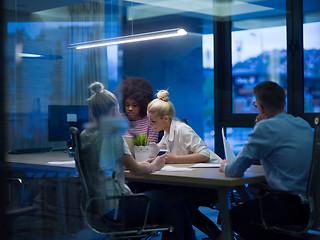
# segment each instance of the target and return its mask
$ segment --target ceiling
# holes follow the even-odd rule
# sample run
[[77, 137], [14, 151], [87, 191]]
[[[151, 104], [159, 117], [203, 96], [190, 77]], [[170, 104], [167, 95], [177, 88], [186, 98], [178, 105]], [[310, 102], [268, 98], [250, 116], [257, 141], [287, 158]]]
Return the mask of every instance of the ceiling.
[[45, 10], [57, 8], [77, 4], [84, 2], [87, 2], [87, 0], [40, 0], [42, 1], [36, 0], [15, 0], [17, 1], [11, 0], [5, 0], [5, 10], [15, 11], [20, 12], [28, 13], [32, 13]]
[[[128, 11], [128, 20], [156, 17], [171, 14], [182, 14], [180, 13], [197, 14], [207, 16], [215, 16], [220, 17], [235, 16], [244, 14], [271, 11], [277, 9], [269, 3], [273, 2], [276, 3], [280, 1], [260, 0], [181, 0], [140, 0], [120, 1], [116, 1], [104, 1], [109, 4], [120, 4], [127, 7]], [[40, 0], [5, 0], [5, 9], [8, 10], [27, 13], [33, 13], [45, 10], [53, 9], [78, 4], [84, 2], [99, 2], [99, 0]]]
[[[206, 22], [209, 22], [211, 30], [213, 17], [219, 20], [229, 19], [232, 15], [234, 29], [248, 29], [257, 26], [263, 27], [265, 23], [277, 25], [285, 23], [286, 7], [286, 0], [122, 0], [40, 0], [5, 0], [5, 10], [14, 12], [8, 17], [10, 21], [70, 21], [70, 14], [65, 7], [87, 2], [105, 2], [106, 5], [120, 7], [122, 16], [128, 23], [135, 21], [136, 27], [143, 19], [143, 24], [157, 25], [161, 22], [169, 22], [179, 21], [178, 19], [183, 18], [183, 21], [191, 22], [195, 27], [200, 29], [193, 32], [204, 32]], [[304, 4], [305, 10], [312, 9], [319, 10], [314, 13], [319, 16], [320, 1], [304, 0]], [[272, 20], [265, 21], [270, 16]], [[81, 13], [86, 15], [86, 12]]]

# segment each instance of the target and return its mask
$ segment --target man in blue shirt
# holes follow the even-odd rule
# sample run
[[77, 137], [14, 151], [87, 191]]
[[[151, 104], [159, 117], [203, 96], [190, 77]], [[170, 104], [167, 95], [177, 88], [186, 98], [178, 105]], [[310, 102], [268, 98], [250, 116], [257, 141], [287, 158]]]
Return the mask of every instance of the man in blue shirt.
[[[313, 131], [309, 124], [301, 118], [284, 113], [285, 99], [284, 89], [275, 83], [268, 80], [257, 85], [253, 91], [256, 99], [255, 103], [259, 113], [256, 119], [256, 124], [252, 132], [249, 136], [246, 144], [233, 162], [229, 162], [225, 159], [221, 164], [220, 171], [225, 173], [227, 177], [241, 177], [248, 168], [253, 164], [259, 158], [265, 173], [265, 177], [269, 187], [275, 189], [289, 191], [298, 194], [305, 195], [307, 185], [309, 172], [312, 156]], [[285, 237], [270, 231], [265, 231], [260, 227], [249, 222], [256, 222], [259, 217], [259, 200], [255, 199], [233, 209], [231, 213], [233, 221], [234, 229], [240, 236], [246, 239], [265, 239], [272, 240], [279, 239], [283, 240]], [[268, 207], [268, 221], [276, 223], [299, 223], [295, 221], [304, 221], [307, 216], [301, 203], [293, 199], [275, 199], [269, 196], [263, 196], [263, 201], [264, 207]]]

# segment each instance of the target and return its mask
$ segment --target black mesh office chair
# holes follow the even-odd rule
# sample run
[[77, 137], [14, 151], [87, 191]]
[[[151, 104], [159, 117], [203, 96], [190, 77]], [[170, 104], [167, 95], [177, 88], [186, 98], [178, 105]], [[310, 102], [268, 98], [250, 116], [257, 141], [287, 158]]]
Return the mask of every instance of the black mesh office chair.
[[284, 225], [286, 226], [269, 225], [264, 218], [265, 214], [262, 203], [260, 203], [261, 220], [262, 224], [258, 223], [253, 223], [264, 227], [264, 229], [272, 230], [280, 232], [288, 235], [295, 236], [299, 236], [304, 234], [309, 230], [315, 230], [319, 229], [320, 225], [320, 188], [318, 184], [320, 183], [320, 137], [319, 117], [314, 118], [315, 127], [313, 145], [312, 161], [310, 169], [306, 196], [295, 195], [291, 193], [282, 191], [277, 191], [267, 190], [273, 194], [284, 194], [293, 195], [298, 198], [300, 198], [300, 201], [304, 204], [306, 204], [309, 212], [309, 217], [307, 222], [303, 225]]
[[[111, 239], [124, 239], [147, 238], [151, 238], [158, 235], [159, 232], [169, 231], [173, 231], [172, 226], [147, 225], [148, 212], [150, 203], [148, 197], [143, 194], [136, 194], [121, 196], [115, 196], [109, 197], [104, 194], [99, 196], [95, 190], [96, 185], [100, 184], [93, 182], [93, 179], [89, 177], [87, 168], [82, 155], [84, 154], [81, 149], [81, 143], [79, 130], [75, 127], [71, 127], [70, 130], [72, 137], [72, 139], [75, 156], [74, 156], [82, 187], [82, 203], [81, 205], [83, 214], [88, 225], [93, 231], [107, 236]], [[120, 204], [118, 205], [121, 207], [121, 201], [125, 201], [133, 198], [141, 198], [145, 203], [145, 208], [140, 210], [144, 212], [144, 222], [134, 227], [126, 227], [123, 223], [122, 219], [120, 218], [115, 219], [106, 217], [105, 213], [101, 212], [97, 212], [98, 206], [107, 205], [108, 201], [119, 199]], [[125, 211], [125, 209], [119, 209], [121, 211]], [[94, 174], [100, 174], [99, 172]]]

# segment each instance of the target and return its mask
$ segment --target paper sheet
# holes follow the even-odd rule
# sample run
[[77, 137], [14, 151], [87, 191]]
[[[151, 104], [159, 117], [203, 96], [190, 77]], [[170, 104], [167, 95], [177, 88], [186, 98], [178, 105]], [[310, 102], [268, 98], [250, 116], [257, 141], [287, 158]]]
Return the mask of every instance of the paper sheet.
[[224, 150], [225, 154], [225, 158], [230, 162], [234, 161], [236, 158], [236, 157], [232, 149], [230, 144], [225, 137], [224, 132], [224, 128], [222, 128], [222, 135]]
[[198, 163], [191, 166], [193, 168], [218, 168], [220, 167], [220, 163]]
[[159, 171], [166, 172], [170, 172], [185, 171], [193, 171], [194, 169], [183, 167], [177, 167], [166, 165], [160, 170]]
[[69, 161], [52, 161], [47, 163], [51, 165], [62, 166], [75, 166], [75, 161], [73, 160]]

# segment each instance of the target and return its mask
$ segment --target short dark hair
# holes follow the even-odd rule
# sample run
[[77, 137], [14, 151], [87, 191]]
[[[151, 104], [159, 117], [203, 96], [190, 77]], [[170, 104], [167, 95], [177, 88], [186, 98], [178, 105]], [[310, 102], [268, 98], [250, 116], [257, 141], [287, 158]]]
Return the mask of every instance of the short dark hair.
[[256, 97], [264, 107], [269, 109], [269, 110], [274, 112], [283, 111], [285, 104], [285, 93], [283, 88], [276, 83], [271, 81], [265, 81], [261, 83], [260, 83], [254, 87], [253, 92]]
[[149, 103], [150, 102], [154, 99], [154, 95], [151, 83], [144, 78], [140, 77], [128, 76], [127, 78], [122, 81], [121, 85], [122, 95], [122, 106], [124, 110], [125, 108], [125, 101], [129, 98], [135, 100], [140, 106], [140, 115], [141, 117], [145, 117], [147, 113], [147, 107]]

